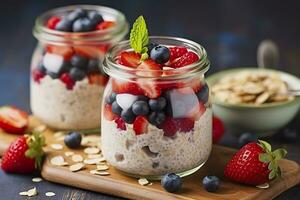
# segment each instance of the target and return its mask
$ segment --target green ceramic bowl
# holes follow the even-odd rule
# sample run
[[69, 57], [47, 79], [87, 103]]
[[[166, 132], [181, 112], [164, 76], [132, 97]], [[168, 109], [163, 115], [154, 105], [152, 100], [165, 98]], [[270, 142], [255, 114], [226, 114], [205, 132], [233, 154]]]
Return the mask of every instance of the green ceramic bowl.
[[[214, 114], [222, 119], [228, 132], [235, 134], [239, 134], [245, 132], [249, 132], [254, 133], [261, 137], [269, 136], [273, 134], [279, 129], [285, 126], [294, 118], [298, 111], [300, 106], [300, 97], [296, 97], [294, 100], [286, 102], [272, 103], [265, 104], [261, 105], [237, 104], [234, 105], [222, 102], [212, 98], [212, 105]], [[227, 75], [243, 71], [244, 70], [255, 71], [262, 70], [268, 72], [275, 72], [280, 74], [281, 78], [287, 82], [292, 89], [300, 89], [300, 79], [297, 77], [287, 73], [275, 70], [268, 69], [248, 68], [233, 68], [235, 69], [230, 69], [219, 72], [212, 75], [207, 78], [208, 85], [212, 85], [221, 78], [226, 75]]]

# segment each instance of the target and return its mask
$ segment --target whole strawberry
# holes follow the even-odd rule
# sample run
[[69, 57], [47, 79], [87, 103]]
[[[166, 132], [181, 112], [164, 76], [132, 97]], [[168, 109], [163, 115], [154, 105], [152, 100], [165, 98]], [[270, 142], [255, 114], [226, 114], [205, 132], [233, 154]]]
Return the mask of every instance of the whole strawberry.
[[221, 139], [224, 134], [225, 130], [224, 125], [220, 118], [216, 117], [218, 116], [213, 116], [213, 142], [214, 144], [218, 143], [220, 139]]
[[20, 137], [13, 142], [3, 156], [2, 161], [1, 167], [5, 172], [14, 173], [32, 173], [37, 169], [41, 167], [43, 157], [44, 153], [42, 148], [45, 143], [44, 137], [35, 131], [32, 135], [25, 135]]
[[233, 181], [250, 185], [258, 185], [266, 183], [281, 175], [281, 171], [277, 163], [277, 161], [286, 156], [287, 152], [285, 149], [278, 149], [272, 152], [271, 145], [265, 141], [259, 140], [258, 143], [253, 142], [246, 145], [239, 150], [227, 164], [225, 168], [224, 173], [225, 177]]

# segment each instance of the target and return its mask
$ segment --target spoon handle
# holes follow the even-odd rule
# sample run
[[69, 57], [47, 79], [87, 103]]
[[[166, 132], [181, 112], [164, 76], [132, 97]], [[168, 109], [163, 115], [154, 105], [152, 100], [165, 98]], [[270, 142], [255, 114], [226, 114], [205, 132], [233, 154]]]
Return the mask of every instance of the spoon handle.
[[276, 68], [278, 67], [279, 57], [279, 50], [276, 44], [271, 40], [264, 40], [259, 44], [257, 52], [257, 59], [258, 67], [261, 68], [267, 68], [271, 67]]

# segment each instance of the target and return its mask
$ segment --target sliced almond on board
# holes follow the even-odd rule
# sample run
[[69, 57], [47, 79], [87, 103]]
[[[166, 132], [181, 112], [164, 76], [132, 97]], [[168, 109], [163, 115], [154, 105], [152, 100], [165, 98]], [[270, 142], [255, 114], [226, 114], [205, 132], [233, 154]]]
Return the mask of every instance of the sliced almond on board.
[[143, 186], [150, 184], [149, 183], [149, 181], [145, 178], [140, 178], [138, 181], [139, 184]]
[[109, 169], [109, 166], [105, 165], [97, 165], [97, 170], [100, 171], [104, 171]]
[[86, 166], [82, 163], [77, 163], [72, 165], [69, 167], [69, 169], [70, 171], [75, 172], [80, 170], [84, 168]]
[[84, 162], [86, 164], [87, 164], [91, 165], [100, 163], [101, 162], [105, 161], [105, 158], [103, 157], [100, 158], [89, 159], [85, 159]]
[[59, 144], [52, 144], [50, 145], [52, 149], [57, 150], [62, 150], [63, 149], [63, 145]]
[[98, 154], [100, 151], [100, 149], [95, 147], [88, 147], [84, 149], [84, 153], [89, 154]]
[[52, 197], [56, 195], [54, 192], [47, 192], [46, 191], [45, 196], [50, 197]]
[[35, 129], [34, 127], [34, 131], [40, 132], [44, 132], [47, 128], [46, 125], [41, 125], [37, 126]]
[[50, 163], [53, 165], [59, 166], [63, 166], [68, 165], [67, 161], [66, 163], [63, 157], [61, 156], [56, 156], [52, 158], [51, 157]]
[[72, 157], [72, 161], [77, 162], [82, 162], [83, 161], [83, 157], [82, 156], [78, 154], [74, 154]]
[[96, 175], [106, 176], [110, 175], [110, 173], [106, 171], [91, 170], [90, 170], [90, 173]]
[[88, 157], [90, 159], [103, 157], [103, 155], [99, 154], [91, 154], [87, 155], [87, 159]]
[[74, 152], [68, 151], [64, 153], [66, 157], [70, 157], [70, 156], [74, 155]]
[[256, 187], [261, 189], [265, 189], [269, 188], [269, 183], [263, 183], [265, 184], [257, 185]]

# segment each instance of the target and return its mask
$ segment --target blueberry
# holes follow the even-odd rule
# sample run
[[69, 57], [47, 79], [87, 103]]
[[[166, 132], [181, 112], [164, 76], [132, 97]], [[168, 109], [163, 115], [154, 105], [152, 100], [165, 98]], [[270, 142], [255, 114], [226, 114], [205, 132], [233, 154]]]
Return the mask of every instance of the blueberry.
[[151, 109], [151, 110], [155, 111], [159, 111], [163, 110], [166, 106], [167, 102], [165, 98], [164, 97], [160, 97], [156, 99], [150, 99], [149, 101], [149, 105]]
[[76, 148], [80, 147], [82, 138], [81, 134], [78, 132], [73, 132], [69, 133], [69, 134], [65, 136], [64, 141], [65, 145], [68, 147], [74, 149], [72, 148]]
[[238, 142], [239, 147], [241, 147], [251, 142], [256, 142], [258, 139], [256, 135], [251, 133], [244, 133], [239, 137]]
[[106, 103], [111, 104], [115, 101], [116, 101], [116, 96], [117, 94], [113, 92], [106, 98]]
[[220, 185], [220, 179], [216, 176], [205, 176], [202, 181], [203, 187], [209, 192], [215, 192], [217, 189], [218, 191], [218, 189]]
[[160, 44], [154, 43], [149, 43], [147, 46], [149, 55], [150, 53], [154, 47], [158, 46]]
[[88, 62], [87, 69], [88, 73], [100, 73], [102, 74], [100, 70], [100, 66], [99, 68], [100, 63], [98, 59], [90, 59]]
[[39, 65], [38, 63], [37, 68], [40, 72], [45, 73], [46, 73], [46, 69], [44, 65], [43, 66], [43, 62], [39, 62]]
[[87, 68], [88, 64], [88, 59], [85, 57], [78, 55], [73, 55], [70, 61], [73, 67], [74, 66], [76, 68], [78, 68], [84, 70]]
[[120, 116], [121, 116], [122, 110], [122, 108], [120, 107], [116, 101], [115, 100], [112, 104], [112, 112]]
[[72, 67], [70, 62], [69, 61], [65, 61], [61, 64], [63, 65], [60, 67], [59, 73], [61, 74], [65, 72], [69, 72], [69, 71]]
[[78, 81], [82, 80], [83, 78], [84, 80], [85, 75], [86, 75], [84, 71], [78, 68], [72, 68], [70, 71], [70, 76], [73, 80]]
[[170, 54], [170, 52], [168, 48], [164, 46], [160, 45], [159, 45], [155, 47], [151, 50], [150, 54], [150, 58], [154, 60], [156, 62], [160, 64], [164, 64], [165, 63], [169, 60]]
[[46, 72], [47, 76], [48, 75], [53, 79], [57, 79], [61, 76], [60, 75], [59, 73], [52, 72], [48, 70]]
[[174, 173], [169, 173], [165, 175], [164, 175], [162, 179], [161, 180], [161, 184], [164, 189], [169, 192], [173, 193], [179, 191], [180, 187], [181, 189], [182, 182], [180, 176], [179, 176]]
[[88, 11], [88, 16], [91, 21], [94, 25], [96, 25], [102, 22], [103, 20], [104, 22], [102, 15], [95, 11], [90, 11], [89, 13]]
[[138, 97], [137, 100], [142, 101], [148, 102], [149, 98], [147, 96], [141, 95], [136, 96]]
[[78, 19], [81, 18], [85, 17], [86, 15], [86, 11], [80, 8], [77, 9], [69, 13], [66, 17], [69, 21], [73, 22]]
[[121, 117], [126, 123], [131, 124], [134, 122], [135, 118], [135, 117], [134, 113], [133, 113], [131, 108], [130, 108], [126, 110], [124, 110], [122, 111], [121, 116]]
[[85, 32], [92, 31], [94, 29], [95, 25], [94, 26], [90, 19], [85, 17], [86, 18], [80, 18], [76, 20], [73, 24], [72, 30], [74, 31], [72, 32]]
[[204, 103], [208, 101], [209, 95], [209, 89], [206, 83], [197, 94], [196, 92], [196, 96], [197, 95], [199, 101], [204, 102]]
[[149, 122], [154, 125], [156, 126], [160, 126], [165, 120], [166, 119], [166, 115], [162, 112], [152, 112], [148, 117]]
[[66, 19], [62, 19], [55, 27], [56, 30], [67, 32], [71, 32], [72, 30], [72, 22]]
[[149, 111], [150, 110], [147, 102], [143, 101], [135, 101], [132, 106], [132, 110], [135, 115], [148, 115]]

